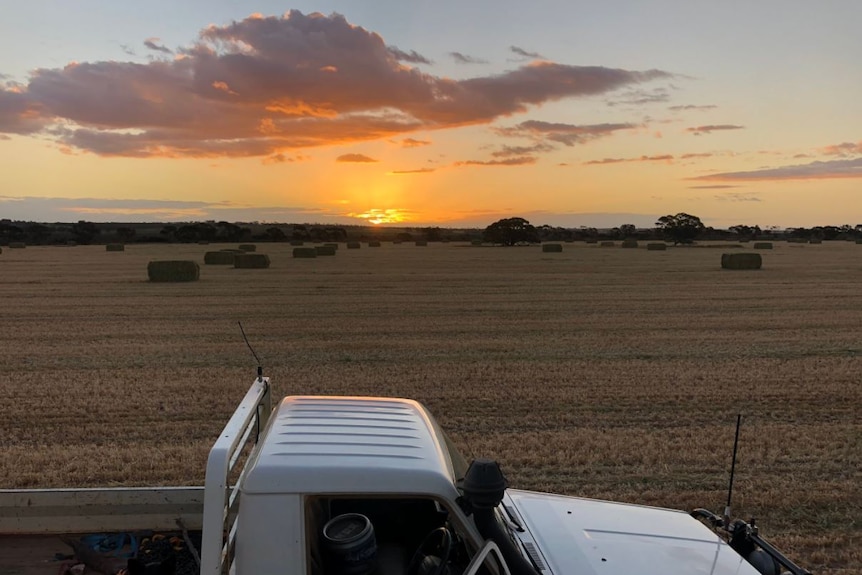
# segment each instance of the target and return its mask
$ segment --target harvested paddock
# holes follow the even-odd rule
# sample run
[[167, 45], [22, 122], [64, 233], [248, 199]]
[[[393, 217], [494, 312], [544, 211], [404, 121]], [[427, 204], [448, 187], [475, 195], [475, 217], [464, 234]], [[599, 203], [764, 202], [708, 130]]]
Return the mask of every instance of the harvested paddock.
[[243, 252], [255, 252], [257, 248], [258, 247], [254, 244], [240, 244], [238, 247], [239, 250]]
[[275, 393], [389, 395], [422, 400], [467, 456], [498, 458], [511, 486], [684, 509], [703, 506], [721, 513], [725, 500], [736, 413], [743, 414], [733, 502], [735, 515], [757, 518], [761, 534], [817, 575], [858, 575], [862, 559], [860, 532], [862, 442], [862, 342], [858, 333], [862, 318], [860, 247], [850, 242], [827, 242], [813, 250], [774, 249], [760, 273], [732, 273], [719, 269], [715, 250], [678, 248], [654, 258], [633, 250], [602, 250], [580, 243], [566, 245], [565, 257], [538, 257], [535, 247], [476, 249], [432, 243], [418, 255], [406, 246], [363, 250], [335, 260], [274, 265], [291, 257], [288, 244], [265, 244], [275, 264], [264, 273], [245, 273], [214, 266], [205, 269], [205, 282], [147, 285], [141, 273], [149, 260], [199, 260], [203, 251], [197, 244], [136, 245], [121, 257], [105, 257], [103, 246], [34, 247], [2, 254], [0, 281], [4, 329], [0, 331], [0, 437], [0, 484], [10, 488], [79, 486], [190, 485], [202, 483], [208, 449], [255, 376], [255, 364], [236, 326], [239, 318], [272, 383]]

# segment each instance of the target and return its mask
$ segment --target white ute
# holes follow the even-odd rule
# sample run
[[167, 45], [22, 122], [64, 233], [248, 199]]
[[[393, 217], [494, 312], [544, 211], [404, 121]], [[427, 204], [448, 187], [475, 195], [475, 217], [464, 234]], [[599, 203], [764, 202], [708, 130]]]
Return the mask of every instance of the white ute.
[[[172, 513], [192, 529], [202, 529], [199, 572], [203, 575], [534, 575], [770, 575], [806, 573], [759, 537], [755, 526], [739, 521], [729, 522], [703, 510], [689, 512], [509, 489], [496, 462], [479, 459], [468, 466], [428, 411], [416, 401], [392, 398], [287, 396], [272, 410], [268, 378], [257, 378], [211, 450], [202, 497], [200, 488], [160, 489], [150, 516], [123, 519], [147, 490], [135, 489], [117, 490], [114, 529], [140, 529], [147, 520], [167, 524]], [[65, 521], [69, 532], [108, 528], [93, 510], [111, 500], [107, 490], [7, 490], [0, 493], [0, 539], [13, 533], [56, 532]], [[49, 499], [57, 509], [58, 491], [79, 502], [80, 509], [56, 510], [56, 521], [46, 520]]]

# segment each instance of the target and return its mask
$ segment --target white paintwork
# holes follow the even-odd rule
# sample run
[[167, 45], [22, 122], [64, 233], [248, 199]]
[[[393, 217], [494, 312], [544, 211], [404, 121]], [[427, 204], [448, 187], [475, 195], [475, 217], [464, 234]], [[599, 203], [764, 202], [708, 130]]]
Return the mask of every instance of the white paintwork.
[[303, 498], [299, 495], [269, 495], [243, 494], [237, 520], [237, 536], [235, 556], [236, 569], [238, 574], [308, 574], [306, 551], [307, 547], [304, 527]]
[[603, 575], [631, 573], [641, 575], [759, 575], [756, 570], [707, 527], [686, 513], [681, 511], [509, 489], [506, 504], [514, 508], [527, 532], [521, 541], [533, 539], [551, 573], [555, 575]]
[[250, 462], [247, 475], [241, 487], [243, 494], [304, 493], [373, 493], [430, 495], [453, 501], [457, 496], [451, 463], [444, 441], [423, 405], [411, 400], [386, 398], [350, 397], [300, 397], [286, 397], [274, 413], [265, 437]]
[[[231, 553], [235, 532], [232, 520], [238, 494], [237, 486], [231, 486], [228, 478], [245, 446], [257, 441], [257, 431], [263, 431], [271, 412], [269, 378], [257, 378], [251, 386], [214, 444], [208, 457], [205, 482], [204, 505], [201, 552], [201, 575], [222, 575], [225, 571], [225, 566], [231, 564]], [[241, 476], [237, 483], [243, 481]]]

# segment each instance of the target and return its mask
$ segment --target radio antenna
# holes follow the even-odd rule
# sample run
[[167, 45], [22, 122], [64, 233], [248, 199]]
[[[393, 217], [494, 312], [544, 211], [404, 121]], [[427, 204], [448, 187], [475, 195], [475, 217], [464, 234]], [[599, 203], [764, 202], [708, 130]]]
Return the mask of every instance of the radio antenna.
[[725, 525], [728, 525], [730, 521], [731, 505], [732, 494], [738, 445], [740, 427], [741, 425], [741, 414], [737, 414], [737, 419], [735, 435], [732, 458], [732, 463], [729, 481], [728, 493], [726, 506], [724, 512], [724, 517]]
[[239, 327], [244, 340], [248, 347], [258, 364], [257, 368], [257, 372], [258, 380], [261, 381], [263, 377], [263, 371], [262, 366], [260, 360], [251, 345], [244, 331], [241, 321], [237, 321]]

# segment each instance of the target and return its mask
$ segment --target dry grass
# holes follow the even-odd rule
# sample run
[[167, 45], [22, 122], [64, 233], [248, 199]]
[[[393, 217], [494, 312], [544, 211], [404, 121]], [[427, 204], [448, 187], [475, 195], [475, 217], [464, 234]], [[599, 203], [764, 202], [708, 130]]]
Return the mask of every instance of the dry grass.
[[816, 574], [862, 574], [862, 529], [858, 511], [862, 506], [862, 335], [862, 253], [853, 242], [826, 242], [816, 250], [775, 250], [758, 274], [723, 274], [713, 250], [671, 248], [658, 260], [641, 250], [597, 250], [576, 242], [555, 258], [536, 258], [539, 247], [465, 249], [463, 244], [430, 244], [421, 258], [390, 244], [309, 266], [277, 265], [292, 254], [286, 243], [266, 247], [276, 263], [267, 274], [238, 274], [224, 267], [207, 266], [196, 283], [151, 284], [140, 273], [150, 259], [200, 259], [202, 249], [197, 245], [128, 246], [124, 258], [105, 258], [102, 247], [10, 249], [0, 260], [4, 328], [0, 333], [0, 451], [0, 486], [13, 487], [201, 484], [209, 446], [254, 377], [254, 364], [235, 323], [241, 320], [278, 393], [334, 393], [406, 396], [422, 400], [468, 455], [499, 458], [513, 486], [680, 508], [723, 509], [736, 412], [744, 415], [733, 508], [743, 517], [757, 516], [762, 534]]

